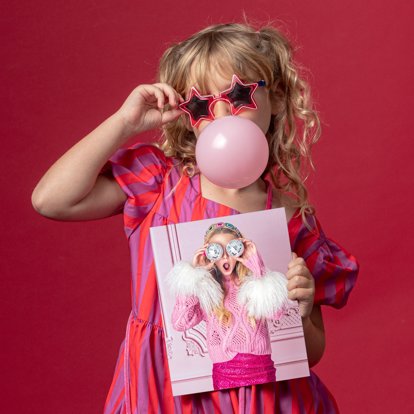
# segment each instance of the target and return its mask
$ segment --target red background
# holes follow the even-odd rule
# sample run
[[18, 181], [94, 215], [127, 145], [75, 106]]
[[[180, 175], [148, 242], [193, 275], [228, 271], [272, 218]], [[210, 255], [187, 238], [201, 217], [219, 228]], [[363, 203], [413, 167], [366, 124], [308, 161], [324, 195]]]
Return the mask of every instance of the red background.
[[310, 181], [311, 198], [327, 234], [357, 256], [361, 265], [360, 278], [346, 308], [340, 311], [325, 309], [327, 344], [326, 354], [316, 370], [335, 395], [343, 413], [413, 412], [414, 404], [411, 391], [413, 312], [407, 303], [414, 293], [412, 280], [413, 214], [409, 209], [413, 184], [411, 164], [413, 146], [408, 132], [412, 117], [412, 19], [413, 11], [409, 1], [277, 1], [271, 0], [194, 2], [179, 0], [162, 4], [122, 0], [86, 1], [45, 0], [36, 2], [22, 1], [3, 5], [0, 19], [2, 64], [1, 76], [2, 108], [2, 240], [1, 244], [2, 340], [2, 412], [25, 413], [100, 413], [109, 387], [129, 311], [129, 259], [120, 216], [101, 221], [78, 223], [63, 223], [46, 220], [31, 210], [30, 193], [51, 162], [114, 111], [136, 84], [153, 81], [159, 57], [169, 43], [181, 39], [211, 23], [239, 20], [244, 10], [249, 18], [262, 21], [278, 20], [298, 47], [297, 58], [308, 69], [316, 103], [323, 121], [323, 136], [314, 153], [317, 170]]

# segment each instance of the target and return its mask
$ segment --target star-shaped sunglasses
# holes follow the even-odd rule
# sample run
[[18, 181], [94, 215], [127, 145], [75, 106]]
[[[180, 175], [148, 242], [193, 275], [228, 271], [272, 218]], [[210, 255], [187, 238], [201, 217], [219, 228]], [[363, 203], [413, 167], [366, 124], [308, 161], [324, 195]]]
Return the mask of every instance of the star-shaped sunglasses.
[[232, 77], [232, 82], [230, 88], [220, 92], [218, 96], [208, 95], [202, 95], [193, 85], [189, 98], [178, 106], [189, 115], [192, 128], [195, 127], [203, 120], [214, 120], [213, 106], [218, 101], [224, 101], [229, 103], [232, 115], [236, 115], [243, 109], [257, 109], [257, 105], [253, 97], [254, 92], [259, 87], [263, 87], [267, 83], [263, 80], [253, 83], [244, 83], [234, 74]]

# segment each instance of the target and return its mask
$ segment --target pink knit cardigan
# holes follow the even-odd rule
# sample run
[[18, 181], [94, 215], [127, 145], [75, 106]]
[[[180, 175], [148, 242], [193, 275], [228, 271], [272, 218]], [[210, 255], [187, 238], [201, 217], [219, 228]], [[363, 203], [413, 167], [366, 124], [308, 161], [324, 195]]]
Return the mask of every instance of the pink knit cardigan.
[[[257, 355], [271, 354], [271, 347], [266, 318], [279, 319], [288, 305], [286, 282], [286, 277], [282, 273], [266, 271], [259, 256], [253, 263], [249, 263], [249, 267], [252, 271], [246, 282], [238, 285], [231, 279], [224, 280], [224, 293], [219, 284], [213, 278], [210, 273], [200, 268], [193, 268], [189, 263], [180, 262], [174, 270], [171, 284], [176, 295], [176, 299], [171, 321], [175, 330], [184, 331], [193, 327], [202, 321], [207, 321], [207, 347], [213, 363], [225, 362], [231, 360], [239, 353], [249, 353]], [[210, 296], [217, 294], [217, 298], [208, 298], [207, 302], [216, 304], [223, 303], [226, 310], [231, 311], [231, 320], [226, 323], [220, 321], [212, 310], [214, 306], [208, 307], [206, 303], [206, 283], [210, 284]], [[267, 302], [266, 317], [263, 317], [263, 312], [257, 315], [257, 307], [262, 305]], [[192, 287], [185, 286], [189, 279], [195, 283]], [[277, 289], [277, 293], [271, 291]]]

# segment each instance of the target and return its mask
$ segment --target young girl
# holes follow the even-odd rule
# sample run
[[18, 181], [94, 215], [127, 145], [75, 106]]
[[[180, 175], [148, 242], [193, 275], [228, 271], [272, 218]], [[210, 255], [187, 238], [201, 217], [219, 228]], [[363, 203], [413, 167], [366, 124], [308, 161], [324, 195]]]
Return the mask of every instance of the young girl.
[[210, 226], [205, 235], [205, 245], [196, 252], [192, 263], [180, 262], [173, 267], [168, 278], [172, 292], [176, 297], [172, 318], [173, 327], [179, 331], [184, 331], [193, 327], [203, 321], [207, 322], [207, 346], [213, 365], [212, 379], [214, 390], [237, 387], [276, 381], [276, 371], [271, 356], [271, 345], [266, 318], [279, 319], [284, 311], [288, 309], [288, 302], [285, 276], [277, 272], [267, 271], [254, 243], [245, 239], [237, 228], [231, 223], [219, 222]]
[[[138, 86], [115, 113], [61, 157], [42, 178], [33, 193], [33, 206], [43, 215], [62, 220], [90, 220], [117, 214], [123, 210], [126, 235], [130, 246], [132, 275], [132, 310], [105, 406], [104, 413], [186, 413], [281, 412], [286, 413], [337, 412], [336, 401], [313, 372], [310, 377], [173, 398], [169, 378], [149, 230], [151, 226], [224, 216], [278, 207], [286, 207], [293, 258], [287, 272], [289, 299], [298, 300], [303, 323], [309, 363], [314, 366], [323, 355], [325, 340], [321, 305], [329, 305], [339, 308], [345, 304], [356, 279], [357, 265], [355, 259], [335, 243], [327, 239], [313, 213], [302, 178], [303, 161], [309, 158], [309, 149], [319, 136], [318, 119], [310, 104], [308, 89], [292, 62], [290, 45], [278, 31], [268, 27], [257, 30], [239, 23], [209, 27], [168, 49], [160, 60], [159, 83]], [[269, 161], [263, 176], [243, 189], [220, 188], [197, 171], [194, 154], [195, 144], [200, 133], [211, 121], [204, 118], [193, 128], [187, 115], [177, 106], [189, 97], [193, 85], [203, 95], [219, 96], [221, 92], [229, 88], [233, 74], [246, 83], [264, 80], [265, 86], [257, 88], [253, 95], [258, 109], [243, 108], [237, 115], [255, 122], [266, 135], [269, 145]], [[158, 127], [164, 128], [161, 148], [149, 145], [116, 151], [133, 136]], [[215, 119], [230, 115], [232, 102], [217, 100], [211, 110]]]

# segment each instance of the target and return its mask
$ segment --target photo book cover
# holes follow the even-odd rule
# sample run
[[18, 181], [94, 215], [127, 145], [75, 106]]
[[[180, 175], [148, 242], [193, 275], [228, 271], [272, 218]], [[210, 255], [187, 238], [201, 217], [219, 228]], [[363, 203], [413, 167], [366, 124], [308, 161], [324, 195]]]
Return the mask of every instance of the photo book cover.
[[301, 319], [297, 303], [287, 299], [285, 272], [291, 259], [291, 254], [285, 209], [274, 209], [150, 228], [150, 232], [155, 262], [173, 395], [181, 395], [264, 383], [308, 376], [309, 370]]

